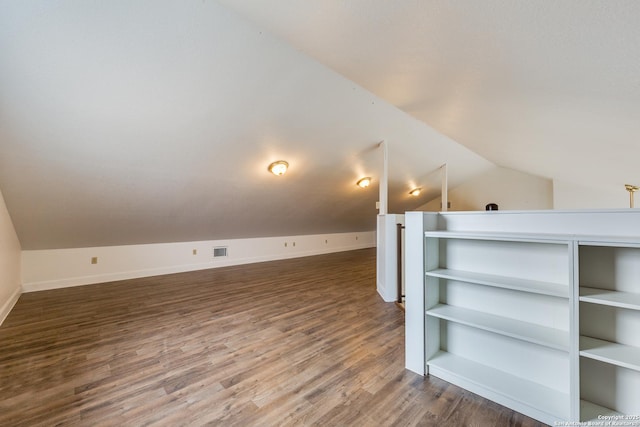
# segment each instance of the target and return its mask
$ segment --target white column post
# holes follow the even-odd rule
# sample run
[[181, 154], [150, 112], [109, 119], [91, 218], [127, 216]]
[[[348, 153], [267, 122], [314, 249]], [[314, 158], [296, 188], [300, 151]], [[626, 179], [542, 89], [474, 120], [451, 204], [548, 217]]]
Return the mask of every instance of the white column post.
[[441, 166], [442, 186], [441, 191], [442, 197], [441, 195], [442, 204], [441, 211], [445, 213], [448, 209], [448, 180], [447, 165], [446, 163]]
[[382, 174], [380, 178], [379, 189], [379, 215], [386, 215], [388, 212], [388, 149], [386, 141], [382, 140], [379, 144], [379, 147], [382, 148]]

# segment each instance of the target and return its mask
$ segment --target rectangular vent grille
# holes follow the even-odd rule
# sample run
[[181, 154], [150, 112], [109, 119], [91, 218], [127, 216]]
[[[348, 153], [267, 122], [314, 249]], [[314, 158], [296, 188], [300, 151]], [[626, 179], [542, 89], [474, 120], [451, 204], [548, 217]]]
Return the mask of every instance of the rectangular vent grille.
[[214, 258], [223, 257], [227, 257], [227, 247], [214, 247], [213, 250], [213, 256]]

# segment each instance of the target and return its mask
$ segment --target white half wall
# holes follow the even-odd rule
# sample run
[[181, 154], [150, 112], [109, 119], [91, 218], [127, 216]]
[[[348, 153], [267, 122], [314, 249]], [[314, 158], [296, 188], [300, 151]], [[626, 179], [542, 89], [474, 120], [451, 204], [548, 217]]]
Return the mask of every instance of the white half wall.
[[[59, 288], [181, 272], [314, 255], [373, 247], [377, 244], [375, 231], [364, 232], [342, 233], [312, 235], [203, 241], [155, 244], [63, 249], [45, 250], [27, 250], [22, 252], [22, 266], [23, 288], [25, 292]], [[217, 247], [226, 247], [228, 256], [213, 259], [213, 249]], [[91, 264], [94, 257], [98, 259], [96, 264]]]
[[377, 270], [376, 274], [377, 292], [385, 302], [389, 302], [396, 301], [398, 296], [397, 283], [397, 224], [404, 224], [404, 215], [392, 214], [378, 215], [377, 224]]
[[[472, 211], [485, 210], [485, 206], [490, 203], [498, 204], [500, 210], [529, 210], [552, 209], [554, 201], [554, 192], [552, 180], [501, 167], [496, 167], [450, 190], [448, 194], [448, 200], [451, 205], [449, 211]], [[438, 197], [415, 210], [436, 212], [441, 210], [441, 198]]]
[[[554, 209], [586, 209], [629, 208], [629, 194], [622, 183], [617, 188], [588, 186], [566, 181], [553, 180], [553, 205]], [[635, 193], [635, 207], [640, 207], [640, 193]], [[630, 181], [629, 184], [636, 185], [640, 185]]]
[[433, 213], [413, 212], [406, 212], [405, 217], [405, 262], [404, 266], [405, 292], [405, 365], [407, 369], [422, 375], [426, 375], [425, 344], [425, 324], [424, 320], [425, 308], [424, 288], [425, 284], [425, 246], [424, 231], [437, 229], [437, 214]]
[[1, 192], [0, 193], [0, 325], [3, 322], [17, 301], [21, 293], [21, 247]]

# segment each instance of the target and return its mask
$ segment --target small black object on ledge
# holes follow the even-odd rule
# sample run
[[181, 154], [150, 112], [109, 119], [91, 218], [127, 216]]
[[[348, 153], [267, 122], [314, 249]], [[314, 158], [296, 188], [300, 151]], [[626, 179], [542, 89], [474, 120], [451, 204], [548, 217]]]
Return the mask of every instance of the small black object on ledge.
[[497, 211], [498, 209], [498, 205], [494, 203], [490, 203], [485, 206], [486, 211]]

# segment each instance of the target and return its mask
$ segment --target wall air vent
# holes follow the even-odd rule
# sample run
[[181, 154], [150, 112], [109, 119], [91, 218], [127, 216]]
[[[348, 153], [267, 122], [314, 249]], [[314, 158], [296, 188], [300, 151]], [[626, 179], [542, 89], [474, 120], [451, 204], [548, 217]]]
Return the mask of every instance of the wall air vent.
[[227, 249], [227, 247], [214, 247], [213, 250], [213, 258], [226, 257], [228, 256]]

